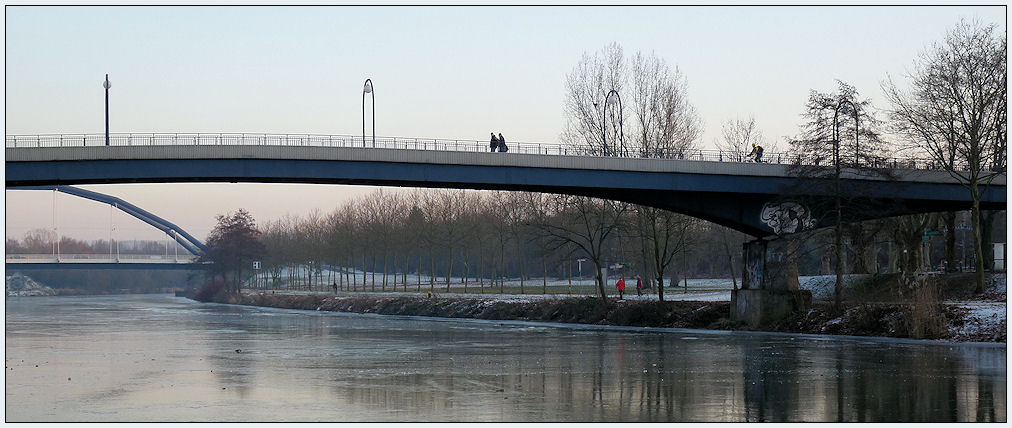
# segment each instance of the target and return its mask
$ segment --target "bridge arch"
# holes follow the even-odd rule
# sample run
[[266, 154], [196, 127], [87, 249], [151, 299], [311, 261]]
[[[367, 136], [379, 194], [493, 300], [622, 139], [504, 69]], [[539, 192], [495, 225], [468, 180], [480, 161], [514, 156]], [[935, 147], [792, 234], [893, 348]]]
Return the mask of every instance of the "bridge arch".
[[29, 186], [12, 188], [19, 190], [51, 190], [107, 204], [116, 208], [162, 231], [172, 238], [190, 253], [196, 256], [202, 255], [206, 250], [206, 246], [199, 240], [178, 226], [137, 206], [117, 197], [66, 185], [52, 185], [50, 186]]

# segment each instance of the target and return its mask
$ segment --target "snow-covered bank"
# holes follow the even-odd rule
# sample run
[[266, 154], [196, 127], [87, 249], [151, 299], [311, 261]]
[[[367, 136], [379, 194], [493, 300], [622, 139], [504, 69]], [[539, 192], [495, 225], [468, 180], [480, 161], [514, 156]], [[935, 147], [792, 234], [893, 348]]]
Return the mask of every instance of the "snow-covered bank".
[[[623, 300], [611, 300], [603, 306], [598, 298], [549, 295], [479, 295], [458, 293], [434, 294], [412, 292], [382, 293], [272, 292], [245, 292], [238, 296], [226, 296], [212, 300], [221, 303], [321, 311], [497, 320], [518, 320], [622, 326], [730, 330], [750, 330], [745, 325], [730, 321], [730, 304], [724, 301], [723, 292], [686, 294], [677, 297], [700, 299], [658, 301], [653, 297], [633, 295]], [[938, 318], [943, 330], [920, 334], [913, 306], [902, 303], [886, 303], [850, 306], [842, 315], [835, 314], [828, 302], [817, 302], [809, 311], [767, 326], [761, 330], [793, 333], [910, 338], [928, 338], [959, 342], [1005, 342], [1004, 302], [982, 304], [962, 303], [963, 307], [950, 307]]]
[[951, 326], [950, 330], [955, 338], [973, 341], [997, 341], [998, 336], [1005, 336], [1007, 325], [1007, 311], [1006, 304], [1001, 302], [968, 302], [964, 303], [954, 303], [950, 305], [966, 310], [963, 324]]
[[19, 273], [14, 273], [5, 277], [5, 287], [7, 296], [49, 296], [56, 295], [56, 291], [53, 289], [35, 281], [31, 278]]

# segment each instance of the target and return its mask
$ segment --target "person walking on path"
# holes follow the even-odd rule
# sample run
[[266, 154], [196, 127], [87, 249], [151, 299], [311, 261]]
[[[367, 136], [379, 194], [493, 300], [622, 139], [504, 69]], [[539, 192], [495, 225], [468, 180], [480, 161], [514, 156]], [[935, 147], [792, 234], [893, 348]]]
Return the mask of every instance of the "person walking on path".
[[623, 299], [623, 295], [625, 288], [625, 283], [624, 279], [619, 279], [617, 283], [616, 284], [619, 294], [619, 299], [621, 300]]
[[636, 277], [636, 284], [637, 294], [638, 296], [642, 296], [643, 285], [641, 277], [638, 274]]
[[499, 141], [494, 132], [490, 132], [491, 136], [490, 146], [491, 152], [496, 152], [499, 146]]
[[762, 163], [761, 159], [763, 154], [764, 149], [761, 145], [757, 145], [755, 149], [755, 162], [758, 163]]
[[505, 140], [501, 133], [500, 132], [498, 136], [499, 152], [507, 152], [508, 150]]

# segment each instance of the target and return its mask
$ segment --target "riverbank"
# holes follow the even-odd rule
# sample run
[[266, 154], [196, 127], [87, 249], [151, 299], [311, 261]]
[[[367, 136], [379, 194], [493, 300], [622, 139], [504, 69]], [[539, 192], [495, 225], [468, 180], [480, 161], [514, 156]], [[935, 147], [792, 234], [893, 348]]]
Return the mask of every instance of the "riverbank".
[[759, 329], [750, 329], [744, 323], [730, 321], [730, 303], [725, 301], [702, 301], [610, 300], [606, 306], [594, 297], [505, 296], [489, 297], [445, 297], [404, 294], [393, 296], [380, 294], [350, 295], [263, 293], [248, 293], [211, 299], [215, 302], [253, 306], [322, 311], [497, 320], [514, 320], [625, 326], [730, 330], [754, 330], [795, 333], [930, 339], [958, 342], [1007, 342], [1004, 301], [950, 303], [936, 306], [927, 320], [920, 305], [909, 303], [867, 303], [847, 306], [842, 313], [834, 312], [829, 302], [818, 301], [806, 312]]

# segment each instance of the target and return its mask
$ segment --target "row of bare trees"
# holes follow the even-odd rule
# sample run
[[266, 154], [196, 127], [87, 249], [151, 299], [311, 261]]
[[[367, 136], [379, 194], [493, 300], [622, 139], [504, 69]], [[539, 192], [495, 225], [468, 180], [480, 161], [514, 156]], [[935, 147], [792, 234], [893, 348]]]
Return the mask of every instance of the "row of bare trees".
[[[264, 248], [259, 257], [265, 287], [297, 286], [319, 290], [335, 285], [348, 291], [411, 291], [462, 290], [502, 292], [507, 282], [522, 293], [546, 292], [548, 279], [564, 279], [576, 272], [578, 257], [588, 260], [583, 273], [595, 278], [595, 293], [604, 299], [613, 284], [606, 284], [600, 268], [620, 263], [631, 264], [621, 272], [628, 278], [639, 274], [663, 301], [665, 288], [677, 284], [681, 278], [732, 278], [736, 285], [741, 269], [741, 245], [747, 238], [744, 234], [691, 217], [659, 209], [579, 196], [518, 192], [446, 190], [378, 191], [347, 202], [329, 213], [314, 212], [301, 217], [288, 216], [262, 224], [255, 234]], [[805, 237], [798, 271], [805, 275], [826, 274], [841, 269], [855, 274], [921, 270], [943, 255], [952, 260], [954, 252], [945, 247], [929, 258], [920, 242], [925, 229], [941, 230], [945, 227], [941, 214], [898, 217], [850, 224], [844, 229], [845, 259], [838, 269], [826, 264], [833, 252], [833, 231], [824, 229]], [[943, 239], [955, 233], [950, 229]]]
[[5, 244], [5, 253], [10, 254], [136, 254], [152, 255], [157, 254], [190, 254], [175, 242], [170, 240], [163, 241], [141, 240], [99, 240], [87, 241], [59, 234], [51, 229], [36, 228], [28, 231], [19, 239], [7, 237]]
[[329, 213], [314, 212], [302, 217], [289, 216], [264, 223], [258, 230], [264, 249], [260, 267], [269, 284], [298, 283], [314, 289], [336, 285], [342, 289], [379, 291], [422, 290], [424, 280], [429, 291], [461, 282], [464, 287], [498, 287], [501, 292], [507, 278], [519, 284], [521, 292], [537, 291], [529, 287], [547, 287], [548, 278], [570, 278], [579, 257], [588, 259], [587, 273], [595, 276], [598, 295], [606, 296], [606, 285], [599, 269], [615, 263], [630, 263], [629, 275], [641, 274], [649, 285], [656, 284], [662, 297], [665, 277], [673, 281], [691, 271], [697, 275], [726, 277], [732, 271], [729, 263], [716, 264], [696, 254], [716, 229], [728, 238], [721, 249], [739, 247], [743, 235], [680, 214], [617, 202], [577, 196], [516, 192], [444, 190], [419, 190], [407, 192], [378, 191], [345, 203]]

